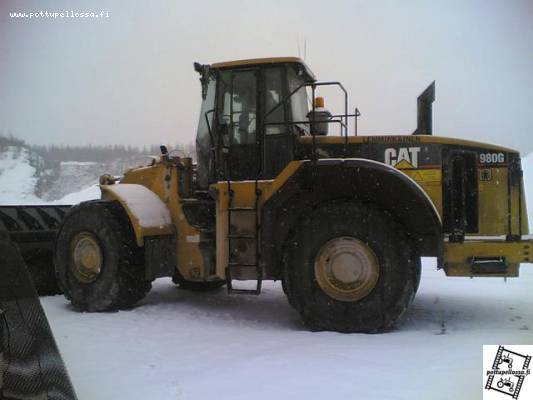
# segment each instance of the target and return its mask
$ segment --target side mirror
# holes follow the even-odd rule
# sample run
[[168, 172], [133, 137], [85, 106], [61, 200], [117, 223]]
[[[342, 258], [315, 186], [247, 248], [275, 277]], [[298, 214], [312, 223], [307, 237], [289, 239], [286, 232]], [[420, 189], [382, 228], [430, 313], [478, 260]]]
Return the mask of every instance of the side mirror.
[[163, 161], [167, 161], [169, 159], [169, 155], [167, 147], [165, 145], [161, 145], [160, 148], [161, 154], [161, 158]]

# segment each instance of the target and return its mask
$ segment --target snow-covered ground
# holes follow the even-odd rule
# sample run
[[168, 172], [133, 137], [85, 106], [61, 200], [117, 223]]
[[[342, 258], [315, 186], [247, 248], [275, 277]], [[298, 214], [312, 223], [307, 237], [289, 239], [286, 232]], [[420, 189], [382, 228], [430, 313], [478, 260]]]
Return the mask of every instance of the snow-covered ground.
[[435, 270], [435, 261], [426, 258], [419, 293], [400, 325], [392, 332], [381, 334], [343, 334], [328, 332], [310, 333], [300, 325], [298, 315], [288, 304], [279, 283], [266, 282], [263, 294], [258, 297], [227, 295], [224, 289], [212, 294], [191, 293], [176, 288], [169, 279], [158, 279], [150, 293], [135, 309], [116, 313], [92, 314], [74, 312], [61, 296], [43, 298], [43, 304], [80, 400], [103, 399], [199, 399], [444, 399], [469, 400], [482, 398], [482, 344], [533, 344], [533, 264], [523, 265], [520, 279], [446, 278], [443, 272]]

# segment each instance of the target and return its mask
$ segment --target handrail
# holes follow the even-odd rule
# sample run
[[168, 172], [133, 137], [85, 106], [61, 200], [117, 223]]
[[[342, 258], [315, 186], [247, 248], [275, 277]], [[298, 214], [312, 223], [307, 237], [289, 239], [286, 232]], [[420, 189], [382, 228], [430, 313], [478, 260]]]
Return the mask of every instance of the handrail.
[[[266, 121], [267, 117], [271, 115], [275, 111], [286, 104], [296, 92], [303, 88], [308, 87], [312, 87], [312, 96], [313, 100], [312, 105], [312, 112], [311, 116], [313, 117], [316, 109], [314, 101], [316, 88], [320, 86], [336, 86], [340, 88], [344, 94], [344, 114], [332, 115], [329, 120], [323, 122], [333, 122], [331, 118], [339, 118], [344, 121], [341, 124], [341, 136], [348, 136], [348, 118], [353, 117], [355, 118], [355, 127], [354, 134], [357, 135], [357, 118], [361, 115], [358, 109], [356, 108], [353, 114], [348, 114], [348, 93], [342, 84], [337, 81], [327, 81], [325, 82], [307, 82], [300, 85], [293, 90], [281, 101], [264, 114], [263, 121]], [[263, 122], [263, 125], [283, 125], [285, 124], [290, 125], [314, 123], [314, 119], [313, 121], [298, 121], [274, 123], [270, 122]]]

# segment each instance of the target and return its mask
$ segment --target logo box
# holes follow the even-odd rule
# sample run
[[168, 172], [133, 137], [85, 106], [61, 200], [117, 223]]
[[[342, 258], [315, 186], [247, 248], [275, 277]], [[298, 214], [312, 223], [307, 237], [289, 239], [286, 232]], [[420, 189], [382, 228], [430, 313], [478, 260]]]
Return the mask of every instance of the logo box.
[[533, 353], [533, 345], [483, 345], [483, 400], [506, 400], [533, 399], [533, 377], [530, 376], [531, 372], [530, 367], [531, 360]]

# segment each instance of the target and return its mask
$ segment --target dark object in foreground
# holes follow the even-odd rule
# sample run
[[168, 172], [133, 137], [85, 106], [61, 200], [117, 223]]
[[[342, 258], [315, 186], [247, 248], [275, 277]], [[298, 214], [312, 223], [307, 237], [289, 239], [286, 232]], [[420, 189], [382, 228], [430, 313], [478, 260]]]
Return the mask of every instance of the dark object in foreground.
[[0, 206], [0, 231], [6, 231], [12, 242], [16, 243], [27, 267], [35, 287], [39, 295], [50, 295], [61, 294], [55, 275], [53, 261], [53, 246], [58, 227], [70, 206], [42, 205], [38, 206]]
[[57, 346], [27, 269], [18, 249], [7, 237], [6, 233], [0, 232], [0, 399], [12, 400], [35, 399], [45, 399], [63, 400], [77, 399]]

